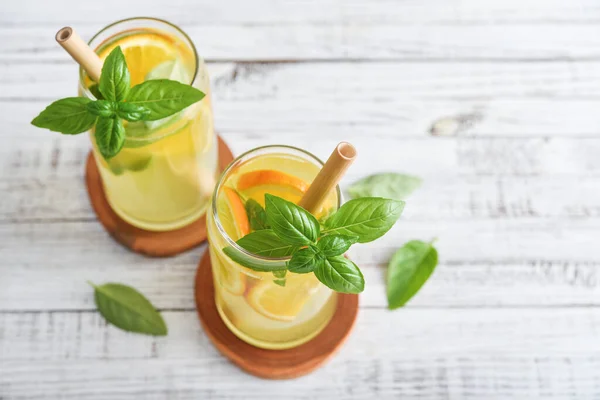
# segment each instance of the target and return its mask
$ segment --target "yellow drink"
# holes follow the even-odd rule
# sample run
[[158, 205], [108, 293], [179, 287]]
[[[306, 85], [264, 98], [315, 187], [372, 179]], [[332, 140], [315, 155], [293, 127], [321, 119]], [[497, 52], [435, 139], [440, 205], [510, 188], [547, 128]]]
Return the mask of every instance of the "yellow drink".
[[[309, 153], [288, 146], [269, 146], [250, 151], [236, 159], [224, 173], [215, 190], [211, 209], [207, 216], [209, 248], [213, 272], [217, 308], [223, 320], [232, 332], [241, 339], [255, 346], [268, 349], [284, 349], [301, 345], [316, 336], [329, 322], [335, 311], [337, 294], [318, 281], [314, 274], [296, 274], [288, 272], [285, 278], [285, 287], [277, 283], [278, 279], [273, 273], [250, 270], [233, 261], [221, 250], [229, 245], [244, 253], [234, 242], [249, 232], [250, 230], [243, 203], [252, 198], [264, 207], [264, 194], [269, 193], [297, 203], [322, 166], [321, 162]], [[315, 216], [322, 217], [338, 208], [340, 200], [338, 192], [330, 194], [325, 204]], [[285, 264], [286, 259], [271, 259], [245, 254], [266, 265]]]
[[[151, 19], [135, 18], [110, 25], [94, 37], [90, 43], [102, 60], [117, 46], [121, 46], [131, 75], [131, 87], [149, 79], [169, 79], [192, 85], [206, 94], [204, 99], [179, 113], [160, 121], [142, 122], [125, 122], [126, 140], [123, 149], [114, 157], [106, 161], [97, 149], [91, 132], [95, 158], [100, 172], [108, 201], [113, 209], [122, 219], [139, 228], [158, 231], [177, 229], [194, 221], [203, 215], [206, 211], [216, 179], [217, 167], [217, 143], [214, 131], [208, 74], [204, 64], [198, 57], [190, 39], [176, 27], [165, 22]], [[89, 97], [94, 97], [88, 89], [93, 83], [83, 72], [80, 91]]]

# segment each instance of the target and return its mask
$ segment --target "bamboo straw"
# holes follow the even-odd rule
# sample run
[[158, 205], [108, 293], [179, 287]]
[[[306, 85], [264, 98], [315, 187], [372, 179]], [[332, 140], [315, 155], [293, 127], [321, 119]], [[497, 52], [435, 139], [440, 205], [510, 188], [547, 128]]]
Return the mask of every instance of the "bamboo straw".
[[313, 181], [311, 185], [300, 201], [299, 205], [312, 213], [316, 213], [332, 189], [334, 189], [356, 157], [357, 152], [352, 144], [345, 142], [341, 142], [336, 147], [323, 167]]
[[72, 27], [64, 27], [58, 31], [55, 37], [56, 40], [87, 73], [94, 82], [99, 82], [102, 68], [102, 61], [98, 56], [81, 38]]

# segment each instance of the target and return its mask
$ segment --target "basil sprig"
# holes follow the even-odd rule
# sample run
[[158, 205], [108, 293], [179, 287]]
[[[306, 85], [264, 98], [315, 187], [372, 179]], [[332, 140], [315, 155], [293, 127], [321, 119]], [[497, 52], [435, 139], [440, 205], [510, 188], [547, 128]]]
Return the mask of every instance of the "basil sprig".
[[256, 226], [262, 227], [238, 240], [237, 244], [250, 253], [260, 256], [272, 258], [292, 257], [287, 262], [261, 262], [231, 247], [223, 248], [224, 253], [234, 261], [250, 269], [265, 272], [273, 272], [276, 278], [275, 283], [283, 285], [286, 271], [300, 274], [313, 273], [323, 284], [336, 291], [344, 293], [361, 293], [364, 289], [364, 278], [358, 266], [343, 256], [352, 244], [369, 242], [384, 235], [394, 224], [400, 216], [404, 206], [404, 201], [380, 198], [362, 198], [353, 200], [345, 204], [328, 218], [323, 229], [317, 219], [310, 213], [298, 205], [276, 196], [265, 194], [265, 218], [256, 217], [263, 214], [259, 204], [246, 205], [256, 218]]
[[121, 48], [117, 45], [104, 61], [99, 82], [91, 86], [90, 90], [98, 100], [94, 101], [83, 97], [74, 97], [58, 100], [51, 104], [30, 122], [35, 126], [66, 134], [77, 134], [90, 130], [95, 126], [95, 138], [98, 149], [105, 159], [110, 159], [120, 152], [125, 142], [125, 129], [123, 121], [155, 121], [175, 114], [204, 98], [205, 94], [197, 89], [176, 81], [164, 79], [146, 81], [130, 88], [131, 77]]

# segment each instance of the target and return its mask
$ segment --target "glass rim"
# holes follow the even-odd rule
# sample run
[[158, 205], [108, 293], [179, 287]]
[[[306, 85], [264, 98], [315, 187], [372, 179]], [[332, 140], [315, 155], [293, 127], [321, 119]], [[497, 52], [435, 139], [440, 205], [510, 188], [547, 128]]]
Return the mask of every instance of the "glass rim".
[[[94, 34], [87, 44], [95, 51], [91, 43], [98, 38], [102, 34], [108, 30], [116, 26], [124, 23], [140, 21], [149, 21], [165, 25], [171, 27], [180, 34], [181, 34], [191, 49], [192, 50], [195, 62], [194, 71], [189, 85], [193, 85], [196, 81], [199, 72], [200, 64], [200, 59], [194, 43], [188, 34], [178, 26], [166, 20], [158, 18], [141, 16], [143, 17], [132, 17], [118, 20], [107, 25]], [[84, 84], [84, 70], [80, 65], [79, 70], [79, 79], [78, 83], [84, 96], [93, 100], [97, 100], [93, 94]], [[147, 137], [141, 138], [131, 137], [127, 137], [127, 140], [134, 142], [147, 140]], [[158, 139], [169, 135], [172, 133], [165, 133]]]
[[[217, 197], [229, 172], [238, 164], [241, 159], [258, 151], [275, 149], [290, 150], [300, 152], [316, 163], [323, 167], [324, 162], [316, 156], [306, 150], [290, 145], [277, 144], [275, 145], [267, 145], [254, 148], [243, 153], [234, 159], [223, 171], [215, 188], [211, 200], [211, 212], [216, 226], [219, 233], [225, 240], [227, 244], [236, 250], [251, 258], [267, 262], [277, 262], [288, 261], [292, 257], [283, 257], [273, 258], [257, 255], [248, 251], [239, 245], [227, 234], [220, 221], [217, 210]], [[336, 186], [337, 202], [337, 209], [340, 208], [342, 201], [342, 193], [338, 183]]]

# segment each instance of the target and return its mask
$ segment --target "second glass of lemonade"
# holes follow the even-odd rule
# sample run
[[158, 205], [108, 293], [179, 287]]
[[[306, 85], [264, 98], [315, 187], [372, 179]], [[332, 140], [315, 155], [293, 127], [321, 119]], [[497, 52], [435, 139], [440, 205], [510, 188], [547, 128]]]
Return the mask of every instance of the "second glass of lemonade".
[[[329, 323], [336, 309], [337, 293], [328, 288], [318, 281], [314, 274], [295, 274], [288, 271], [284, 278], [269, 272], [259, 272], [243, 267], [225, 255], [222, 249], [229, 246], [241, 254], [265, 265], [285, 265], [289, 258], [276, 259], [257, 256], [246, 251], [234, 242], [254, 229], [246, 213], [245, 204], [252, 199], [264, 207], [266, 193], [278, 196], [295, 203], [299, 201], [323, 165], [321, 161], [308, 152], [289, 146], [267, 146], [252, 150], [238, 157], [224, 172], [215, 189], [207, 219], [209, 249], [214, 280], [216, 305], [221, 318], [231, 331], [241, 339], [257, 347], [268, 349], [285, 349], [295, 347], [312, 339]], [[315, 216], [321, 220], [340, 207], [340, 192], [338, 188], [331, 193]]]
[[[216, 180], [218, 161], [217, 141], [213, 126], [213, 116], [210, 97], [209, 78], [203, 61], [199, 58], [193, 43], [187, 35], [177, 27], [165, 21], [148, 18], [135, 18], [117, 22], [106, 27], [93, 37], [89, 44], [103, 61], [116, 46], [120, 46], [125, 56], [131, 77], [131, 86], [153, 79], [169, 79], [192, 85], [206, 94], [201, 101], [174, 115], [158, 121], [136, 122], [125, 122], [126, 140], [123, 149], [113, 158], [105, 160], [95, 146], [93, 130], [91, 134], [95, 159], [100, 172], [107, 199], [111, 207], [122, 219], [139, 228], [154, 231], [164, 231], [180, 228], [196, 220], [206, 212]], [[94, 83], [81, 69], [79, 90], [81, 95], [94, 99], [98, 93], [94, 88]]]

